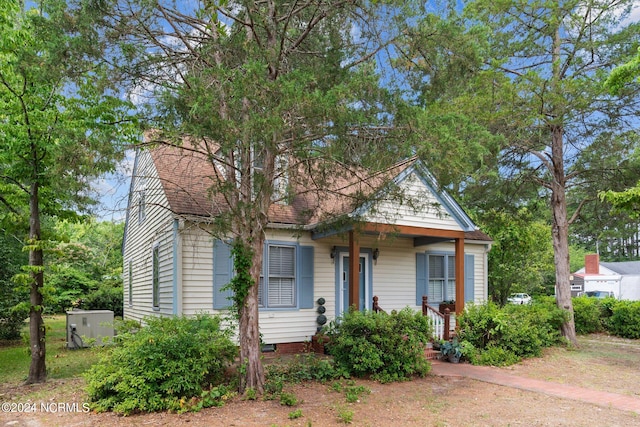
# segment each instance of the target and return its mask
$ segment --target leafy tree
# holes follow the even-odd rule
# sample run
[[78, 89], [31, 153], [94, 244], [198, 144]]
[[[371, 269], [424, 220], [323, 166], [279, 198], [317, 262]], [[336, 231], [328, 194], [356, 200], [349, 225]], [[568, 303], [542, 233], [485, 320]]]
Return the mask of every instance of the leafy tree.
[[512, 292], [522, 291], [534, 294], [546, 293], [550, 273], [553, 274], [553, 249], [551, 245], [550, 231], [545, 221], [540, 219], [536, 219], [536, 213], [524, 207], [516, 213], [507, 212], [495, 209], [485, 213], [486, 217], [491, 220], [486, 224], [483, 223], [483, 229], [494, 239], [488, 262], [489, 270], [489, 292], [492, 300], [503, 306]]
[[[149, 134], [148, 143], [169, 145], [182, 149], [184, 154], [197, 155], [208, 160], [220, 174], [211, 177], [207, 190], [226, 208], [210, 210], [215, 237], [234, 239], [235, 277], [231, 284], [239, 323], [240, 360], [244, 374], [239, 389], [263, 392], [264, 373], [260, 357], [260, 336], [258, 328], [258, 284], [262, 264], [264, 235], [270, 207], [289, 203], [304, 192], [329, 188], [339, 180], [361, 176], [362, 165], [371, 170], [382, 169], [402, 151], [400, 132], [394, 122], [402, 118], [405, 111], [395, 108], [398, 99], [380, 87], [375, 60], [381, 60], [384, 47], [400, 32], [400, 28], [412, 12], [413, 2], [373, 2], [322, 0], [313, 2], [265, 1], [207, 1], [178, 5], [169, 1], [96, 2], [96, 7], [105, 7], [104, 33], [111, 38], [121, 70], [148, 99], [150, 125], [162, 130]], [[360, 192], [354, 196], [354, 202], [363, 200]]]
[[42, 320], [45, 246], [41, 218], [46, 215], [69, 215], [88, 206], [91, 201], [86, 194], [91, 178], [114, 168], [114, 162], [120, 155], [120, 146], [113, 142], [133, 136], [125, 126], [128, 122], [128, 106], [111, 93], [101, 64], [93, 61], [103, 46], [97, 39], [97, 33], [91, 23], [91, 17], [82, 7], [82, 2], [44, 0], [36, 5], [15, 0], [0, 0], [0, 139], [0, 184], [3, 196], [0, 201], [10, 216], [24, 224], [29, 223], [27, 246], [30, 259], [21, 280], [30, 287], [30, 339], [31, 363], [27, 383], [43, 382], [46, 378], [45, 355], [45, 328]]
[[[598, 186], [585, 172], [600, 168], [598, 162], [583, 163], [575, 161], [586, 147], [599, 143], [601, 152], [615, 149], [611, 141], [633, 144], [633, 138], [626, 138], [637, 115], [637, 91], [629, 90], [615, 97], [608, 94], [601, 83], [611, 65], [620, 62], [638, 40], [638, 23], [624, 24], [634, 2], [630, 0], [616, 1], [575, 0], [567, 2], [544, 0], [529, 2], [513, 0], [500, 1], [476, 0], [465, 4], [463, 24], [467, 34], [484, 30], [489, 42], [481, 67], [446, 97], [438, 97], [438, 102], [477, 120], [493, 133], [501, 136], [500, 163], [496, 171], [500, 176], [536, 183], [538, 196], [548, 197], [549, 202], [557, 291], [557, 304], [562, 309], [572, 313], [569, 278], [569, 227], [589, 199], [580, 200], [575, 206], [568, 206], [567, 191], [574, 186]], [[575, 327], [569, 315], [562, 328], [563, 336], [576, 343]]]

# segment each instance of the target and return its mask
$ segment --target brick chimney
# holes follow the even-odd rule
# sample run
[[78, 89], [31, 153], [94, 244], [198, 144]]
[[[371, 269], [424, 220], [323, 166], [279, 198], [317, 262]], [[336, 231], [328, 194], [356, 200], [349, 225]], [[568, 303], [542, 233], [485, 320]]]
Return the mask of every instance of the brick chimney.
[[586, 255], [585, 256], [585, 274], [599, 274], [599, 254], [588, 254]]

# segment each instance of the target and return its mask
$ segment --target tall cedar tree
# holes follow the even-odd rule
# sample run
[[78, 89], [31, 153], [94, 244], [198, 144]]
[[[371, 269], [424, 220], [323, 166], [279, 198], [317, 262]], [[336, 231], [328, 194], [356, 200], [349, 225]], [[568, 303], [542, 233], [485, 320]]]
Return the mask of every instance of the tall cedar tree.
[[239, 328], [240, 356], [244, 374], [239, 387], [241, 392], [250, 389], [263, 393], [264, 376], [260, 355], [258, 292], [268, 214], [271, 205], [290, 202], [301, 189], [326, 189], [328, 181], [350, 176], [362, 166], [375, 171], [398, 159], [399, 147], [403, 141], [394, 122], [403, 116], [394, 106], [398, 100], [380, 88], [376, 62], [384, 57], [384, 50], [400, 31], [416, 5], [411, 2], [322, 0], [316, 1], [203, 1], [180, 5], [167, 1], [131, 1], [95, 2], [105, 15], [105, 34], [111, 38], [121, 74], [130, 79], [138, 100], [146, 97], [150, 123], [157, 131], [150, 133], [148, 143], [172, 145], [204, 155], [221, 172], [207, 183], [209, 194], [224, 199], [225, 210], [211, 210], [212, 234], [217, 238], [234, 240], [235, 279], [231, 283]]
[[114, 141], [134, 135], [126, 130], [128, 106], [117, 98], [106, 94], [108, 87], [104, 84], [102, 67], [90, 59], [97, 57], [101, 45], [86, 13], [79, 4], [58, 0], [43, 0], [35, 4], [14, 0], [0, 0], [0, 151], [0, 171], [1, 207], [14, 220], [29, 224], [29, 233], [26, 247], [29, 252], [29, 264], [23, 277], [30, 287], [30, 340], [31, 362], [27, 383], [38, 383], [46, 380], [45, 352], [45, 329], [42, 317], [43, 307], [44, 243], [42, 239], [41, 216], [46, 215], [63, 215], [69, 212], [77, 212], [90, 205], [91, 199], [87, 196], [91, 178], [103, 172], [112, 170], [121, 153]]
[[[569, 228], [587, 199], [570, 208], [567, 202], [567, 192], [574, 185], [594, 185], [588, 172], [600, 166], [576, 161], [584, 149], [594, 144], [605, 144], [609, 141], [625, 139], [639, 111], [637, 92], [627, 91], [614, 98], [603, 88], [603, 82], [612, 66], [627, 57], [638, 41], [640, 25], [625, 20], [634, 4], [634, 0], [572, 0], [568, 1], [546, 0], [527, 1], [513, 0], [477, 0], [466, 3], [462, 16], [452, 12], [449, 21], [458, 23], [463, 30], [458, 38], [454, 32], [442, 57], [457, 65], [463, 78], [440, 91], [436, 90], [442, 74], [429, 52], [422, 52], [414, 45], [407, 58], [414, 61], [412, 71], [422, 70], [423, 97], [429, 108], [449, 109], [482, 124], [493, 134], [500, 137], [500, 166], [492, 171], [502, 176], [512, 176], [521, 182], [532, 182], [541, 187], [538, 193], [549, 197], [558, 307], [572, 314], [572, 305], [569, 280]], [[576, 343], [575, 326], [571, 315], [562, 328], [563, 335], [572, 342]], [[469, 36], [475, 34], [483, 36], [469, 41]], [[627, 145], [632, 144], [634, 138], [626, 138]], [[612, 139], [600, 137], [607, 132]], [[463, 40], [464, 44], [455, 44], [454, 40]], [[481, 43], [483, 39], [489, 41], [486, 47]]]

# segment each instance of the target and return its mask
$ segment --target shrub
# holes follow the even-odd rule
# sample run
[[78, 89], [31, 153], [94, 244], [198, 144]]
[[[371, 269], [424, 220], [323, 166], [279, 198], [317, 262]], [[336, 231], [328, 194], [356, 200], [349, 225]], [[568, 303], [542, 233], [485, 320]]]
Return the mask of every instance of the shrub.
[[640, 301], [620, 301], [613, 306], [611, 318], [609, 320], [609, 331], [615, 335], [625, 338], [636, 339], [640, 339]]
[[294, 358], [286, 363], [268, 365], [265, 369], [265, 387], [266, 397], [269, 398], [281, 393], [286, 382], [297, 382], [309, 380], [319, 381], [323, 382], [327, 380], [335, 379], [343, 376], [348, 373], [339, 371], [335, 366], [333, 360], [321, 358], [310, 352], [309, 354], [295, 355]]
[[122, 287], [115, 287], [104, 285], [94, 291], [93, 291], [84, 298], [83, 297], [79, 307], [86, 310], [110, 310], [114, 312], [114, 316], [123, 316], [123, 291]]
[[388, 314], [369, 311], [357, 311], [351, 310], [336, 322], [332, 322], [324, 331], [329, 336], [328, 351], [334, 358], [337, 369], [346, 371], [351, 375], [361, 377], [369, 374], [374, 379], [383, 382], [402, 380], [414, 375], [426, 376], [431, 366], [424, 356], [424, 350], [431, 333], [431, 329], [428, 319], [420, 313], [415, 312], [408, 307], [398, 312]]
[[543, 348], [560, 342], [560, 327], [564, 319], [564, 313], [553, 304], [545, 302], [528, 305], [511, 305], [500, 308], [494, 303], [490, 302], [483, 305], [470, 305], [458, 319], [460, 329], [459, 336], [460, 341], [470, 343], [472, 350], [468, 356], [473, 363], [478, 364], [506, 365], [515, 363], [521, 358], [526, 357], [539, 356]]
[[605, 331], [606, 316], [605, 315], [605, 308], [600, 299], [583, 296], [572, 298], [576, 333], [581, 334], [586, 334]]
[[237, 350], [230, 338], [231, 330], [221, 328], [221, 318], [204, 315], [199, 315], [193, 318], [180, 317], [166, 318], [145, 318], [147, 325], [134, 334], [129, 333], [119, 336], [119, 344], [109, 351], [86, 374], [88, 397], [97, 411], [112, 410], [119, 413], [147, 412], [170, 409], [174, 410], [197, 409], [203, 406], [201, 399], [207, 400], [206, 406], [212, 406], [218, 398], [224, 398], [228, 391], [223, 387], [208, 387], [222, 383], [226, 367], [234, 360]]
[[29, 310], [27, 304], [19, 304], [15, 306], [11, 306], [9, 303], [0, 302], [0, 340], [15, 340], [20, 338], [21, 330], [25, 323], [25, 319], [29, 316]]

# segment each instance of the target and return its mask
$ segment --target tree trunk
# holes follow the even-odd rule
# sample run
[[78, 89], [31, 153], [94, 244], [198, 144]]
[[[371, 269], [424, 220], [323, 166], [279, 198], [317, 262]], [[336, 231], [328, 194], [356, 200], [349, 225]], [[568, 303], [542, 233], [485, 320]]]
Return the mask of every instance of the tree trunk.
[[240, 375], [240, 382], [239, 391], [242, 395], [249, 389], [254, 389], [260, 396], [264, 391], [264, 371], [261, 359], [261, 343], [259, 325], [258, 288], [259, 281], [262, 265], [264, 238], [259, 236], [253, 238], [250, 243], [253, 256], [253, 261], [250, 268], [250, 274], [254, 281], [250, 288], [244, 304], [239, 308], [239, 330], [240, 360], [241, 368], [245, 375]]
[[45, 349], [45, 329], [42, 317], [43, 303], [42, 289], [43, 283], [43, 251], [41, 247], [41, 231], [39, 205], [39, 187], [36, 182], [31, 186], [30, 203], [30, 230], [29, 237], [32, 248], [29, 253], [29, 264], [31, 271], [32, 280], [30, 290], [30, 341], [31, 361], [28, 378], [26, 384], [41, 383], [46, 381]]
[[573, 344], [577, 345], [569, 276], [570, 276], [569, 250], [568, 235], [569, 219], [567, 213], [566, 191], [563, 158], [563, 128], [555, 125], [552, 129], [552, 151], [553, 181], [551, 187], [551, 207], [553, 216], [552, 233], [556, 271], [556, 302], [558, 307], [568, 313], [568, 317], [561, 327], [562, 335]]

